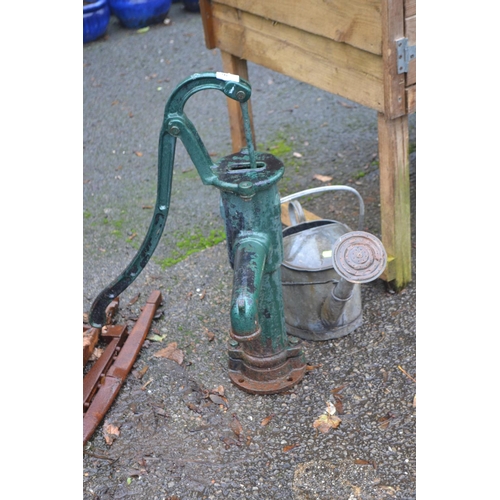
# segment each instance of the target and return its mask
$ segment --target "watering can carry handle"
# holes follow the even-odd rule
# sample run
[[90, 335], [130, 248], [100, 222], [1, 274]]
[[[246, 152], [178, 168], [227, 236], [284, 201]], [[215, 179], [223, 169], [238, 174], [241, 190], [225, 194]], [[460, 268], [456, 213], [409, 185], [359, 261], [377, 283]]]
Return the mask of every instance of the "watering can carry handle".
[[164, 229], [169, 209], [176, 141], [178, 137], [182, 140], [204, 184], [214, 185], [222, 189], [238, 190], [238, 186], [220, 181], [212, 170], [216, 166], [212, 161], [194, 126], [184, 113], [183, 109], [189, 97], [202, 90], [211, 89], [220, 90], [228, 97], [241, 103], [248, 149], [251, 161], [255, 166], [255, 156], [248, 112], [247, 102], [251, 95], [251, 88], [248, 82], [235, 75], [217, 72], [195, 74], [180, 83], [173, 92], [166, 105], [163, 124], [159, 140], [157, 197], [153, 216], [146, 236], [134, 258], [122, 273], [95, 298], [89, 313], [89, 322], [93, 327], [100, 328], [105, 324], [107, 306], [133, 282], [145, 267], [156, 248]]
[[307, 195], [315, 194], [327, 191], [347, 191], [356, 195], [359, 205], [358, 230], [361, 231], [364, 225], [364, 217], [365, 209], [363, 199], [357, 190], [349, 186], [335, 185], [337, 186], [323, 186], [309, 189], [298, 192], [281, 198], [280, 203], [282, 204], [290, 202], [288, 207], [290, 218], [292, 225], [305, 221], [305, 217], [300, 203], [292, 201]]
[[300, 203], [296, 200], [291, 200], [288, 205], [288, 212], [291, 225], [293, 226], [306, 221], [306, 217], [303, 209]]

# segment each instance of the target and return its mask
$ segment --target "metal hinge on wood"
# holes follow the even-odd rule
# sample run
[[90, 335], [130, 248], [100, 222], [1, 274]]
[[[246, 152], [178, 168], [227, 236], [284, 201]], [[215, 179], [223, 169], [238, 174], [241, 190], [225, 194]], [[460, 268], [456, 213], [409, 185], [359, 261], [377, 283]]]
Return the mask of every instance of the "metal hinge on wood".
[[399, 74], [408, 72], [409, 63], [416, 58], [416, 45], [410, 46], [408, 44], [408, 38], [403, 38], [396, 40], [397, 49], [398, 73]]

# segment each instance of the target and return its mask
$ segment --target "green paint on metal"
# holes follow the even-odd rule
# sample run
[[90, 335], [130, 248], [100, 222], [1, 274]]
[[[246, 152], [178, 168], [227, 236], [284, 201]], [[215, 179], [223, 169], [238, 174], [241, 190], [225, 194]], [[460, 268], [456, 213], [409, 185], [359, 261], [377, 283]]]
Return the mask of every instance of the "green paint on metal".
[[216, 173], [217, 165], [213, 163], [195, 128], [184, 113], [183, 109], [189, 97], [202, 90], [213, 89], [221, 91], [228, 97], [243, 103], [247, 102], [251, 95], [250, 85], [245, 80], [228, 78], [214, 73], [193, 74], [177, 86], [166, 104], [163, 125], [160, 133], [158, 155], [158, 178], [156, 202], [153, 217], [146, 235], [136, 255], [124, 271], [96, 297], [90, 309], [89, 321], [95, 328], [104, 326], [106, 307], [130, 285], [142, 271], [155, 251], [163, 231], [169, 210], [175, 153], [176, 139], [180, 138], [189, 154], [204, 184], [213, 185], [221, 189], [242, 191], [247, 195], [251, 194], [247, 188], [239, 189], [237, 184], [219, 179]]

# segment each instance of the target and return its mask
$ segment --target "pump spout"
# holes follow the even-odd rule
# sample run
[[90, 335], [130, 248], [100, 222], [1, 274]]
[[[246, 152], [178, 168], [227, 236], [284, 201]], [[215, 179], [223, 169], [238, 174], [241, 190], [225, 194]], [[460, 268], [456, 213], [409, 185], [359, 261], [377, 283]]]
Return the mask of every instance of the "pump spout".
[[252, 340], [259, 336], [260, 330], [258, 307], [262, 279], [269, 247], [269, 240], [266, 235], [259, 233], [253, 233], [237, 239], [234, 249], [234, 266], [233, 288], [231, 306], [231, 335], [236, 341], [243, 342]]

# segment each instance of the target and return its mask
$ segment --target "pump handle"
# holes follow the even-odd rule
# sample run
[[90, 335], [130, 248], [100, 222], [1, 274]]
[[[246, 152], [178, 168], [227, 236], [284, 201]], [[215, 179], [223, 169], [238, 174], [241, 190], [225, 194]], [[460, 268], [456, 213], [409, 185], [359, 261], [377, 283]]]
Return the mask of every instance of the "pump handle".
[[221, 91], [228, 97], [241, 103], [244, 119], [248, 146], [251, 160], [254, 155], [253, 144], [249, 124], [247, 102], [251, 95], [251, 88], [249, 83], [238, 76], [227, 73], [194, 73], [178, 85], [165, 106], [164, 119], [159, 140], [157, 197], [153, 216], [147, 234], [138, 252], [123, 272], [95, 298], [89, 313], [89, 323], [97, 329], [105, 325], [107, 306], [133, 282], [145, 267], [155, 250], [164, 229], [169, 209], [176, 141], [177, 137], [181, 138], [197, 169], [204, 184], [211, 184], [221, 188], [237, 189], [237, 186], [223, 184], [213, 172], [214, 165], [196, 130], [183, 111], [186, 102], [194, 94], [202, 90], [213, 89]]

